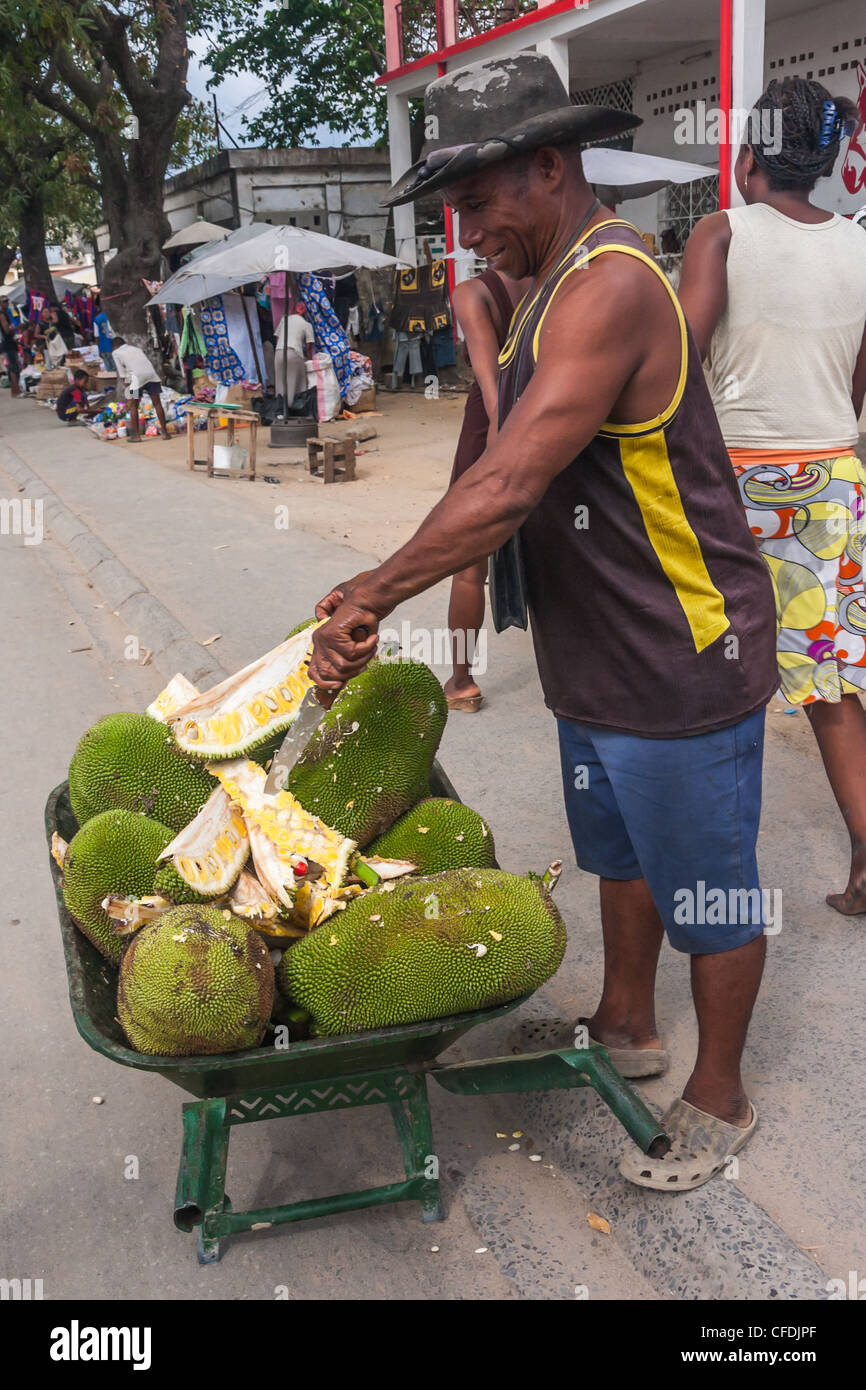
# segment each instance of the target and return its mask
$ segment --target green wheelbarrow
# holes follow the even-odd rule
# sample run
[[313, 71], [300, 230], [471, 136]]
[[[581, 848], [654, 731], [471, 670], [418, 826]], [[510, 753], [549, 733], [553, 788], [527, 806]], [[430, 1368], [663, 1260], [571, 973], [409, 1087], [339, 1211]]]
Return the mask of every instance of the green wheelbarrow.
[[[592, 1086], [643, 1151], [655, 1157], [666, 1152], [671, 1142], [650, 1112], [613, 1067], [604, 1048], [595, 1045], [452, 1064], [438, 1063], [437, 1057], [472, 1028], [500, 1017], [524, 1002], [528, 995], [496, 1008], [366, 1032], [294, 1042], [284, 1049], [268, 1045], [238, 1053], [207, 1056], [163, 1057], [140, 1054], [129, 1047], [116, 1016], [117, 971], [76, 928], [63, 903], [60, 869], [51, 857], [73, 1016], [79, 1033], [93, 1049], [117, 1063], [165, 1077], [196, 1099], [182, 1105], [183, 1138], [174, 1209], [175, 1226], [188, 1233], [198, 1226], [198, 1262], [218, 1261], [223, 1240], [232, 1234], [362, 1208], [410, 1200], [420, 1201], [424, 1222], [443, 1219], [427, 1091], [428, 1076], [453, 1094], [469, 1096]], [[405, 1178], [372, 1188], [242, 1212], [233, 1210], [224, 1189], [231, 1127], [279, 1117], [290, 1118], [369, 1105], [387, 1105], [402, 1149]], [[55, 831], [68, 842], [77, 829], [65, 782], [50, 794], [44, 821], [49, 842]], [[437, 763], [432, 781], [433, 795], [457, 796]]]

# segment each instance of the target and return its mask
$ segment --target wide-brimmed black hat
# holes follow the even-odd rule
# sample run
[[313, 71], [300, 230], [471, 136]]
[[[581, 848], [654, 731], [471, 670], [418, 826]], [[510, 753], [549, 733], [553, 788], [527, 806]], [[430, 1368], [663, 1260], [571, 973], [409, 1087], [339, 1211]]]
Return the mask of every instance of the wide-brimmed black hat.
[[425, 93], [425, 128], [429, 135], [421, 158], [391, 188], [381, 206], [393, 206], [413, 201], [491, 164], [549, 145], [585, 143], [617, 136], [643, 123], [639, 117], [610, 107], [573, 103], [551, 60], [533, 51], [524, 51], [507, 58], [489, 59], [453, 71], [429, 84]]

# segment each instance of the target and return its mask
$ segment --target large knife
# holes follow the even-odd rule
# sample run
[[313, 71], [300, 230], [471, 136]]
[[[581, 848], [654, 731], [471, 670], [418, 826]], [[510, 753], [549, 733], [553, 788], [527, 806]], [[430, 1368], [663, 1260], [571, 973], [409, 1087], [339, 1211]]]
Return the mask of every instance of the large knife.
[[[306, 693], [299, 708], [298, 713], [273, 759], [266, 780], [264, 790], [266, 795], [274, 795], [285, 787], [287, 779], [312, 736], [317, 729], [328, 708], [320, 702], [320, 694], [326, 694], [314, 685]], [[369, 635], [366, 627], [360, 626], [352, 632], [353, 641], [361, 641]]]
[[319, 725], [326, 712], [326, 707], [319, 702], [319, 688], [313, 685], [306, 693], [299, 708], [298, 713], [273, 759], [266, 780], [264, 790], [266, 795], [274, 795], [285, 787], [286, 781], [307, 744]]

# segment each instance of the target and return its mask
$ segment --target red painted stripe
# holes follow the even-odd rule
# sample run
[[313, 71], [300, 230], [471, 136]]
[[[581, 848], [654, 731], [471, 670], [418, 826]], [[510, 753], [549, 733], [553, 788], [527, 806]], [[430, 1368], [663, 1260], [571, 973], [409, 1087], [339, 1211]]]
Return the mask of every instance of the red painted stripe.
[[719, 156], [719, 209], [726, 209], [730, 207], [731, 193], [731, 154], [730, 127], [732, 103], [732, 39], [733, 5], [732, 0], [721, 0], [720, 11], [720, 84], [719, 93], [721, 110], [724, 114], [723, 138], [720, 143]]
[[487, 43], [493, 38], [515, 32], [553, 16], [579, 8], [589, 8], [577, 4], [575, 0], [556, 0], [553, 3], [479, 35], [472, 36], [437, 52], [431, 53], [386, 72], [375, 79], [376, 85], [385, 84], [411, 72], [446, 60]]

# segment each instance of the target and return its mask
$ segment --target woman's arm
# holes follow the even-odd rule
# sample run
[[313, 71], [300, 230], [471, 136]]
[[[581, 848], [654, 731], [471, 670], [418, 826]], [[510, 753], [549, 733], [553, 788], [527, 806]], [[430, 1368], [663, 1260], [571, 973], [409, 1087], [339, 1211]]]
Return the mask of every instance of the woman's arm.
[[495, 424], [497, 417], [499, 367], [498, 363], [499, 343], [485, 287], [476, 281], [465, 281], [456, 287], [453, 296], [453, 306], [458, 321], [463, 331], [467, 352], [481, 391], [486, 411], [491, 423]]
[[726, 305], [727, 297], [727, 257], [731, 236], [730, 223], [724, 211], [706, 216], [696, 225], [687, 242], [683, 258], [678, 296], [702, 358], [706, 357], [712, 336]]
[[858, 420], [863, 408], [866, 393], [866, 327], [864, 333], [856, 362], [853, 376], [851, 397]]

